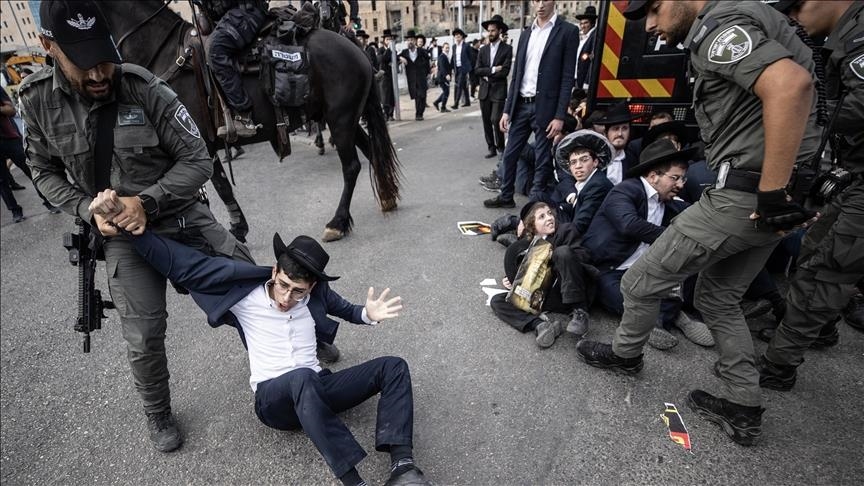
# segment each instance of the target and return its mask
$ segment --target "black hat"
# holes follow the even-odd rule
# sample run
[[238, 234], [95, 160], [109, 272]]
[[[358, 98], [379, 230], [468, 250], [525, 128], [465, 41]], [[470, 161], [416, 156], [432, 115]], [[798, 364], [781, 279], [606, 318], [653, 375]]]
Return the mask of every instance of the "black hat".
[[630, 20], [637, 21], [643, 18], [647, 15], [647, 10], [650, 0], [630, 0], [627, 7], [623, 13], [624, 17]]
[[338, 276], [329, 276], [324, 273], [324, 269], [329, 260], [329, 256], [317, 241], [308, 236], [302, 235], [297, 237], [286, 247], [278, 233], [274, 233], [273, 242], [275, 256], [277, 261], [281, 255], [286, 253], [295, 261], [307, 270], [311, 272], [321, 280], [331, 281], [341, 278]]
[[697, 148], [691, 148], [679, 151], [671, 140], [665, 139], [661, 139], [656, 141], [645, 147], [640, 155], [638, 164], [630, 168], [626, 173], [626, 177], [637, 177], [656, 166], [664, 162], [676, 160], [689, 163], [692, 157], [696, 152]]
[[613, 126], [631, 122], [635, 117], [632, 115], [626, 102], [622, 101], [610, 107], [602, 118], [594, 121], [594, 123], [605, 126]]
[[501, 15], [496, 14], [490, 19], [481, 23], [483, 30], [488, 29], [489, 25], [494, 24], [498, 26], [502, 33], [508, 31], [508, 26]]
[[452, 34], [453, 36], [460, 35], [464, 38], [467, 37], [464, 31], [461, 29], [457, 27], [458, 28], [453, 29]]
[[413, 30], [408, 30], [405, 36], [406, 39], [415, 38], [417, 37], [415, 30], [411, 29]]
[[557, 206], [549, 199], [545, 197], [541, 197], [540, 199], [533, 199], [528, 202], [521, 208], [520, 213], [520, 220], [524, 222], [532, 210], [536, 205], [541, 203], [546, 205], [553, 209]]
[[99, 64], [107, 62], [118, 64], [122, 61], [109, 30], [107, 22], [95, 2], [88, 0], [77, 1], [63, 0], [43, 0], [40, 5], [41, 34], [57, 43], [65, 55], [80, 69], [88, 70]]
[[581, 20], [587, 19], [592, 20], [597, 18], [596, 7], [590, 5], [585, 8], [585, 13], [581, 14], [575, 16], [576, 19]]
[[662, 135], [668, 133], [675, 134], [682, 145], [687, 142], [687, 130], [686, 126], [683, 122], [676, 120], [671, 121], [658, 124], [648, 130], [643, 138], [643, 146], [649, 145], [658, 139]]
[[368, 39], [369, 38], [370, 38], [369, 34], [364, 30], [360, 29], [355, 32], [356, 37], [360, 37]]
[[382, 38], [393, 38], [393, 35], [391, 30], [389, 29], [384, 29], [382, 32]]
[[769, 3], [773, 8], [782, 13], [788, 15], [792, 8], [798, 4], [801, 0], [776, 0], [772, 1], [765, 1], [765, 3]]
[[569, 172], [569, 156], [576, 148], [583, 148], [591, 150], [599, 160], [598, 168], [602, 169], [608, 165], [612, 158], [613, 148], [605, 137], [598, 133], [592, 130], [582, 129], [567, 135], [560, 141], [555, 151], [555, 157], [556, 161], [562, 169]]

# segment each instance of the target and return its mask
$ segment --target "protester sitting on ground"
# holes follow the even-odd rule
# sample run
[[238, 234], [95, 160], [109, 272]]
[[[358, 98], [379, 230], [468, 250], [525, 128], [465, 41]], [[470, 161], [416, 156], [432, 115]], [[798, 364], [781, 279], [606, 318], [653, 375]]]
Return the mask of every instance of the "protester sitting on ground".
[[[661, 139], [647, 146], [640, 157], [640, 162], [626, 173], [627, 178], [611, 190], [598, 211], [582, 240], [582, 245], [591, 253], [591, 261], [600, 271], [597, 293], [598, 302], [609, 311], [617, 315], [623, 314], [623, 297], [620, 289], [621, 277], [660, 235], [671, 220], [688, 206], [685, 202], [675, 197], [684, 185], [688, 162], [695, 150], [691, 149], [680, 151], [671, 140]], [[666, 330], [676, 325], [691, 341], [703, 346], [711, 346], [715, 343], [705, 324], [680, 311], [682, 304], [681, 298], [666, 298], [661, 303], [661, 311], [657, 326], [652, 332], [649, 344], [658, 349], [668, 349], [677, 345], [677, 338]]]
[[504, 259], [505, 278], [503, 283], [509, 290], [514, 280], [521, 260], [535, 236], [542, 237], [553, 245], [552, 264], [555, 280], [543, 304], [543, 312], [537, 316], [521, 310], [506, 301], [505, 293], [493, 296], [490, 304], [494, 313], [503, 321], [522, 332], [535, 332], [537, 345], [543, 348], [550, 347], [565, 329], [580, 337], [587, 332], [589, 323], [588, 309], [593, 291], [593, 274], [597, 270], [584, 264], [588, 253], [577, 244], [578, 237], [571, 223], [557, 224], [554, 211], [547, 202], [530, 202], [521, 209], [520, 239], [508, 247]]
[[334, 373], [322, 368], [316, 356], [316, 338], [332, 315], [356, 324], [376, 325], [379, 321], [396, 317], [402, 308], [400, 297], [388, 298], [389, 288], [375, 298], [373, 288], [368, 289], [365, 306], [351, 304], [329, 287], [329, 282], [340, 278], [324, 273], [330, 257], [315, 239], [300, 235], [286, 246], [277, 232], [273, 239], [276, 264], [271, 268], [222, 257], [212, 257], [147, 230], [141, 237], [129, 237], [136, 250], [159, 272], [176, 284], [188, 290], [214, 326], [226, 323], [236, 327], [249, 356], [250, 384], [255, 396], [255, 415], [267, 426], [281, 430], [303, 430], [321, 454], [335, 475], [346, 485], [365, 485], [355, 466], [367, 455], [337, 414], [354, 407], [379, 393], [375, 447], [378, 452], [389, 452], [391, 461], [390, 475], [387, 485], [430, 485], [413, 461], [413, 400], [409, 367], [403, 359], [396, 357], [380, 357]]
[[583, 121], [583, 128], [592, 130], [602, 135], [606, 136], [606, 126], [599, 123], [599, 121], [605, 117], [605, 111], [601, 110], [595, 110], [588, 115]]
[[[656, 126], [665, 123], [674, 121], [674, 117], [669, 112], [663, 111], [657, 111], [652, 114], [648, 126], [649, 131]], [[643, 137], [631, 140], [627, 146], [627, 150], [635, 156], [638, 157], [644, 147], [651, 143], [644, 140], [647, 134]]]
[[602, 135], [590, 130], [580, 130], [566, 136], [559, 144], [556, 151], [555, 160], [560, 167], [570, 173], [559, 183], [551, 198], [556, 205], [559, 223], [572, 222], [576, 231], [580, 236], [585, 233], [604, 199], [613, 186], [602, 170], [612, 158], [612, 147]]

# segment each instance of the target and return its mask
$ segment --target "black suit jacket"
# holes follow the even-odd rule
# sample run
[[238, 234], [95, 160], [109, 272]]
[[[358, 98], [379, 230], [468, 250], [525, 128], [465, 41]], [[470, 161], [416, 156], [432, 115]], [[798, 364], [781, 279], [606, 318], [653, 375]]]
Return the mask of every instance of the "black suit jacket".
[[431, 69], [431, 65], [427, 49], [416, 49], [416, 60], [412, 61], [410, 55], [409, 49], [405, 48], [398, 56], [406, 60], [405, 69], [410, 98], [414, 99], [420, 92], [424, 95], [428, 88], [427, 79]]
[[642, 242], [650, 244], [656, 240], [670, 221], [687, 207], [687, 203], [677, 200], [666, 202], [661, 227], [647, 221], [648, 204], [647, 195], [640, 178], [629, 178], [614, 187], [609, 193], [595, 216], [582, 240], [582, 245], [590, 251], [593, 263], [603, 272], [614, 270], [630, 257]]
[[447, 82], [447, 75], [452, 75], [452, 66], [450, 60], [446, 54], [442, 51], [439, 55], [437, 61], [437, 79], [439, 84]]
[[[512, 46], [507, 45], [503, 41], [499, 41], [499, 43], [494, 60], [490, 60], [491, 46], [487, 44], [480, 48], [479, 58], [474, 72], [480, 78], [479, 91], [479, 99], [482, 101], [488, 100], [498, 102], [502, 102], [506, 101], [507, 93], [507, 78], [511, 69], [512, 61]], [[492, 74], [492, 66], [501, 66], [503, 69]]]
[[584, 45], [578, 54], [577, 68], [576, 73], [576, 87], [581, 88], [587, 81], [590, 72], [590, 68], [593, 61], [593, 56], [595, 40], [595, 35], [597, 27], [595, 26], [589, 34]]
[[568, 195], [575, 192], [575, 180], [571, 178], [566, 178], [559, 183], [553, 194], [553, 201], [558, 205], [558, 213], [557, 218], [559, 222], [572, 222], [579, 235], [584, 235], [610, 190], [614, 187], [603, 171], [598, 169], [579, 193], [574, 204], [570, 204], [566, 200]]
[[[472, 47], [466, 42], [462, 42], [461, 61], [461, 73], [470, 73], [473, 69], [472, 57], [471, 53]], [[452, 63], [453, 71], [456, 72], [457, 63], [455, 58], [456, 54], [456, 45], [455, 42], [451, 47], [451, 52], [454, 57]]]
[[[575, 81], [574, 77], [579, 39], [577, 27], [558, 16], [553, 26], [542, 54], [537, 82], [535, 117], [537, 124], [544, 128], [554, 119], [564, 120], [572, 89]], [[504, 109], [505, 114], [512, 116], [517, 100], [520, 95], [519, 91], [525, 71], [528, 42], [533, 29], [529, 26], [524, 29], [519, 39], [514, 70]]]

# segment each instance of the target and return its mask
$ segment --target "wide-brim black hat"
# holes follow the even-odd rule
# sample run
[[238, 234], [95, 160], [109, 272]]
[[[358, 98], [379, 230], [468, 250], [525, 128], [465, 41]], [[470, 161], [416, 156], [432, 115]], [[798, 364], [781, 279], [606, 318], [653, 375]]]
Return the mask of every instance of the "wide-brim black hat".
[[636, 177], [664, 162], [673, 161], [680, 161], [688, 163], [697, 151], [696, 147], [679, 151], [671, 140], [665, 139], [660, 139], [650, 144], [643, 149], [640, 155], [638, 164], [630, 168], [626, 173], [626, 177]]
[[382, 38], [392, 38], [394, 37], [391, 30], [389, 29], [384, 29], [382, 32]]
[[370, 37], [368, 33], [364, 30], [360, 29], [355, 32], [355, 36], [358, 37], [368, 38]]
[[671, 133], [676, 135], [679, 142], [683, 145], [688, 143], [687, 137], [688, 135], [686, 126], [683, 122], [676, 120], [671, 121], [658, 124], [648, 130], [643, 138], [643, 146], [647, 146], [657, 140], [662, 134]]
[[495, 14], [492, 18], [481, 23], [481, 25], [484, 30], [488, 29], [489, 25], [495, 24], [498, 26], [502, 33], [506, 32], [509, 28], [501, 15]]
[[458, 28], [454, 28], [456, 29], [453, 29], [452, 34], [453, 36], [460, 35], [464, 38], [467, 37], [465, 33], [462, 29]]
[[411, 29], [413, 30], [408, 30], [404, 37], [407, 39], [416, 38], [417, 36], [415, 30]]
[[614, 105], [608, 109], [603, 117], [593, 122], [607, 127], [621, 124], [630, 123], [635, 117], [630, 111], [626, 102], [622, 101]]
[[584, 13], [576, 15], [575, 18], [579, 20], [587, 19], [592, 20], [597, 18], [596, 8], [590, 5], [586, 7], [586, 8]]
[[336, 280], [340, 278], [339, 276], [329, 276], [323, 271], [329, 261], [329, 256], [320, 244], [315, 240], [309, 236], [301, 235], [295, 238], [289, 245], [285, 245], [278, 233], [274, 233], [273, 242], [275, 256], [277, 261], [282, 254], [286, 254], [307, 270], [316, 276], [319, 280], [330, 281]]
[[551, 201], [551, 199], [545, 196], [542, 196], [538, 198], [533, 198], [522, 207], [520, 211], [520, 220], [524, 222], [529, 215], [532, 209], [538, 204], [544, 204], [553, 209], [554, 211], [556, 204]]
[[787, 15], [796, 4], [800, 3], [800, 0], [780, 0], [772, 2], [766, 2], [775, 9], [780, 12]]
[[647, 10], [650, 0], [630, 0], [628, 5], [623, 14], [628, 20], [637, 21], [647, 16]]
[[116, 64], [123, 63], [109, 30], [107, 22], [95, 2], [88, 0], [77, 1], [61, 0], [43, 0], [40, 5], [41, 34], [57, 43], [64, 54], [80, 69], [88, 70], [100, 64], [108, 62]]
[[559, 166], [569, 173], [569, 156], [576, 148], [584, 148], [592, 151], [598, 159], [598, 169], [604, 169], [612, 159], [613, 148], [606, 138], [600, 134], [592, 130], [582, 129], [567, 135], [560, 141], [555, 151], [555, 159]]

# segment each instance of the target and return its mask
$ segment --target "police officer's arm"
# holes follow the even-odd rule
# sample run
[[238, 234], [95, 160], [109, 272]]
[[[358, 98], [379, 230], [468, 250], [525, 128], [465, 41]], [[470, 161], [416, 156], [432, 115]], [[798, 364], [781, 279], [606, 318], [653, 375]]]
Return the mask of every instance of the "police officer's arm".
[[785, 188], [789, 181], [804, 134], [811, 108], [813, 93], [813, 81], [810, 72], [790, 59], [786, 58], [776, 61], [765, 68], [753, 87], [754, 92], [762, 102], [765, 143], [763, 165], [759, 187], [759, 191], [771, 191]]

